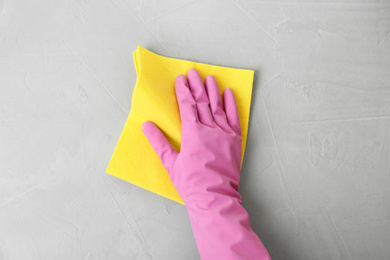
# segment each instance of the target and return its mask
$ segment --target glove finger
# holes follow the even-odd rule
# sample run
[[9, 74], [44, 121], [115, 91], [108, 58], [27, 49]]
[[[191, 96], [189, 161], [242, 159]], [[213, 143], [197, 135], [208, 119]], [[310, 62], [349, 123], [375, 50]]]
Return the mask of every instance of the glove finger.
[[184, 75], [180, 75], [176, 77], [175, 84], [175, 90], [178, 103], [179, 107], [181, 120], [182, 122], [189, 121], [197, 121], [198, 119], [198, 114], [195, 101], [190, 90], [189, 85], [185, 76]]
[[208, 96], [210, 102], [210, 106], [213, 118], [217, 125], [224, 130], [228, 132], [232, 131], [227, 121], [227, 120], [223, 107], [222, 103], [221, 96], [217, 83], [215, 79], [212, 75], [208, 75], [205, 80], [205, 84]]
[[215, 124], [210, 110], [209, 101], [204, 85], [200, 76], [197, 70], [195, 69], [190, 69], [187, 74], [187, 77], [192, 95], [193, 96], [196, 103], [198, 113], [199, 121], [203, 124], [209, 126], [214, 126]]
[[163, 165], [168, 171], [169, 175], [175, 162], [178, 155], [178, 152], [174, 149], [161, 131], [152, 121], [147, 121], [142, 124], [142, 129], [149, 142], [160, 159]]
[[241, 130], [237, 105], [234, 96], [233, 91], [229, 88], [228, 88], [224, 90], [223, 95], [224, 104], [227, 120], [230, 126], [234, 131], [236, 133], [241, 136]]

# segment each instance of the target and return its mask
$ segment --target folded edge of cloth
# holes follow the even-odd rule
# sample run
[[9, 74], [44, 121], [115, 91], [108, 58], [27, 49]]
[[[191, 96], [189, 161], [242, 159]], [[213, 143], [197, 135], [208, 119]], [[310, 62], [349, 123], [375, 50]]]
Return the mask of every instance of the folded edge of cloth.
[[137, 49], [133, 54], [134, 62], [137, 73], [137, 80], [133, 92], [131, 110], [106, 171], [109, 174], [122, 179], [138, 186], [184, 205], [183, 201], [174, 187], [165, 168], [142, 132], [142, 123], [149, 120], [154, 122], [163, 132], [176, 150], [180, 151], [180, 141], [181, 137], [180, 118], [174, 87], [175, 77], [180, 74], [186, 75], [187, 71], [192, 68], [197, 69], [203, 80], [207, 75], [211, 74], [215, 77], [221, 92], [226, 88], [232, 88], [237, 103], [242, 133], [242, 147], [241, 166], [243, 161], [247, 136], [254, 72], [250, 70], [224, 67], [165, 57], [153, 53], [138, 45]]

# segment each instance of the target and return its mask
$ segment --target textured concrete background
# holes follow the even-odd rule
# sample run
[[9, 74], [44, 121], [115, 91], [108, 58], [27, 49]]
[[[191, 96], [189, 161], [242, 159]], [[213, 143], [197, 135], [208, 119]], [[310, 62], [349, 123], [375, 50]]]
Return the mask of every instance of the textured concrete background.
[[60, 0], [0, 0], [0, 259], [199, 259], [187, 214], [183, 206], [105, 174], [105, 170], [131, 107], [131, 96], [136, 79], [131, 52], [141, 45], [161, 55], [220, 65], [255, 69], [255, 79], [248, 140], [240, 190], [253, 227], [274, 259], [390, 259], [390, 4], [384, 1], [342, 0], [335, 3], [323, 0], [314, 3], [300, 0], [288, 0], [279, 2], [249, 1], [212, 1]]

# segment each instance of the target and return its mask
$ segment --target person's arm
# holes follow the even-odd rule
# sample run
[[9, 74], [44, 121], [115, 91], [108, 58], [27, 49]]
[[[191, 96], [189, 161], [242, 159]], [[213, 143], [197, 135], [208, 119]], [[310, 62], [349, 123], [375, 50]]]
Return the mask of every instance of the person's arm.
[[204, 85], [196, 69], [190, 69], [187, 74], [188, 80], [184, 75], [180, 75], [176, 78], [175, 85], [176, 94], [180, 111], [182, 136], [180, 154], [173, 148], [156, 125], [148, 120], [142, 125], [143, 131], [168, 172], [173, 184], [186, 204], [198, 250], [202, 259], [272, 259], [260, 240], [251, 228], [248, 214], [241, 204], [241, 198], [238, 191], [241, 163], [241, 144], [242, 140], [238, 112], [233, 93], [229, 88], [223, 92], [223, 102], [216, 82], [213, 76], [207, 76]]

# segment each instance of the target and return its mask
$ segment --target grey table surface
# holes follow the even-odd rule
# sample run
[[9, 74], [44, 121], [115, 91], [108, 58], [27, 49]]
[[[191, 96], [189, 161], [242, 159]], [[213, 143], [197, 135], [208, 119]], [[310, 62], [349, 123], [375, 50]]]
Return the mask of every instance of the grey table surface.
[[390, 259], [390, 3], [385, 1], [343, 0], [337, 2], [290, 0], [276, 2], [236, 0], [228, 1], [56, 0], [0, 0], [0, 259], [200, 259], [185, 207], [181, 205], [106, 174], [105, 170], [131, 108], [131, 96], [136, 80], [132, 54], [138, 44], [160, 55], [206, 63], [255, 70], [248, 140], [239, 191], [250, 217], [252, 226], [274, 259]]

